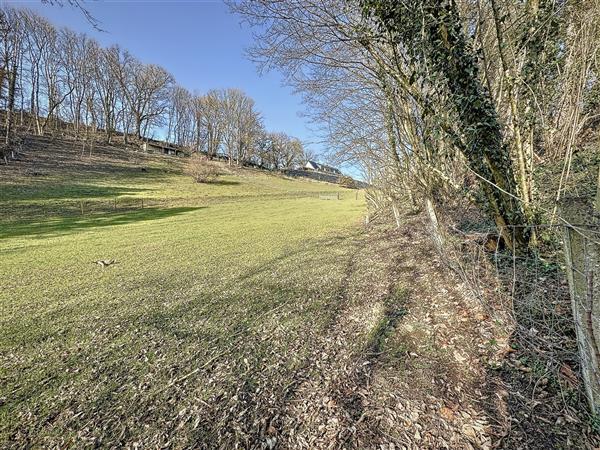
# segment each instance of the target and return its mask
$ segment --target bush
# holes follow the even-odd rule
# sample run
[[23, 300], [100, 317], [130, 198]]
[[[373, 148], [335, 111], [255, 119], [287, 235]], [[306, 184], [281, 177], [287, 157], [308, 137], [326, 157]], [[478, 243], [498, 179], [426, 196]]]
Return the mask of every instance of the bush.
[[193, 178], [197, 183], [209, 183], [215, 180], [221, 174], [216, 163], [204, 156], [195, 155], [190, 157], [186, 164], [185, 173]]
[[354, 179], [348, 176], [347, 176], [341, 175], [338, 180], [338, 184], [343, 187], [351, 189], [356, 189], [357, 187]]

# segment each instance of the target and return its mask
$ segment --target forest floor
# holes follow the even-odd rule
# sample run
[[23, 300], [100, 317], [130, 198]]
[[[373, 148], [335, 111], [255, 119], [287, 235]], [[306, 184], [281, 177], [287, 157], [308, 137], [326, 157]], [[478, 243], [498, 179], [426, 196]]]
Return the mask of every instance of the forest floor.
[[[524, 347], [517, 348], [511, 314], [504, 303], [484, 303], [435, 253], [422, 216], [405, 214], [400, 230], [385, 223], [362, 225], [363, 197], [332, 185], [287, 179], [253, 171], [231, 172], [214, 185], [198, 185], [182, 175], [176, 160], [113, 151], [109, 148], [88, 161], [60, 149], [55, 154], [65, 159], [58, 167], [31, 152], [21, 166], [0, 167], [3, 215], [0, 219], [0, 309], [0, 447], [261, 448], [593, 448], [599, 445], [596, 421], [586, 416], [575, 365], [570, 373], [541, 371]], [[319, 192], [340, 192], [341, 200], [320, 200]], [[112, 258], [118, 262], [104, 269], [92, 261]], [[147, 201], [145, 209], [135, 207], [142, 196]], [[84, 216], [77, 208], [85, 201]]]

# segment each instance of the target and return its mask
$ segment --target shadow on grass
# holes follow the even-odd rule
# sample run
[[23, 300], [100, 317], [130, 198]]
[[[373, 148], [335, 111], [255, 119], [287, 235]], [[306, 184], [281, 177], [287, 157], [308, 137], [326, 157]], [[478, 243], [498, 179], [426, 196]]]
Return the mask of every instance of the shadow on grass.
[[117, 197], [127, 195], [132, 195], [148, 190], [143, 188], [125, 187], [107, 186], [88, 184], [73, 184], [65, 180], [63, 183], [47, 183], [10, 185], [2, 187], [2, 192], [0, 199], [11, 201], [17, 200], [58, 200], [77, 199]]
[[[302, 309], [296, 313], [295, 319], [303, 318], [311, 323], [313, 329], [335, 323], [344, 306], [348, 292], [348, 280], [356, 275], [353, 261], [362, 244], [354, 240], [359, 236], [360, 232], [345, 236], [329, 236], [304, 242], [300, 248], [295, 251], [286, 250], [279, 256], [265, 260], [263, 264], [258, 265], [228, 280], [222, 280], [219, 284], [220, 295], [183, 302], [169, 308], [160, 308], [145, 315], [144, 322], [151, 325], [163, 333], [167, 332], [180, 337], [213, 340], [222, 339], [219, 345], [223, 345], [232, 335], [237, 339], [242, 335], [248, 336], [261, 318], [286, 305], [293, 309], [297, 307], [297, 302], [301, 301], [306, 303]], [[320, 267], [323, 271], [332, 270], [339, 265], [343, 267], [339, 284], [327, 284], [323, 286], [312, 284], [299, 288], [295, 282], [285, 278], [273, 278], [272, 274], [279, 269], [283, 273], [296, 270], [292, 267]], [[187, 330], [182, 324], [181, 317], [205, 317], [209, 315], [212, 323], [223, 320], [223, 325], [207, 327], [201, 332], [205, 334], [202, 338], [195, 328]], [[326, 249], [346, 245], [347, 251], [342, 256]], [[157, 279], [150, 284], [165, 286], [165, 280]], [[318, 307], [318, 317], [311, 314]], [[239, 339], [241, 349], [244, 339]], [[324, 302], [328, 306], [319, 306]]]
[[211, 181], [205, 184], [212, 185], [223, 186], [238, 185], [241, 183], [237, 181], [227, 180], [222, 180], [216, 179], [218, 180]]
[[176, 207], [172, 208], [149, 208], [125, 212], [73, 217], [66, 217], [54, 218], [42, 221], [21, 222], [21, 223], [7, 225], [0, 228], [0, 239], [13, 237], [26, 236], [33, 236], [41, 238], [51, 235], [68, 234], [81, 230], [101, 227], [121, 225], [126, 225], [134, 223], [171, 217], [202, 209], [207, 207]]
[[384, 317], [379, 322], [370, 334], [366, 347], [367, 354], [371, 357], [376, 357], [382, 354], [387, 340], [393, 333], [399, 322], [406, 313], [405, 304], [409, 294], [404, 288], [398, 288], [386, 298], [385, 303]]

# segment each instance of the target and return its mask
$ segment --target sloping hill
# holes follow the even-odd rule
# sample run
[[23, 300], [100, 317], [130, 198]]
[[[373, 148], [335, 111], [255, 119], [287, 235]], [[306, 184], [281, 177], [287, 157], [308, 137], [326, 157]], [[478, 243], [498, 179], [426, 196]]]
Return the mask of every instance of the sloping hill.
[[[499, 366], [508, 373], [509, 330], [440, 258], [427, 234], [426, 219], [406, 210], [399, 230], [385, 223], [363, 227], [364, 197], [333, 185], [285, 178], [254, 170], [231, 170], [214, 184], [197, 184], [182, 173], [182, 159], [145, 155], [114, 147], [97, 147], [91, 155], [81, 156], [78, 145], [68, 141], [46, 141], [35, 138], [29, 143], [23, 161], [0, 170], [0, 448], [353, 448], [491, 448], [511, 430], [512, 441], [536, 448], [595, 448], [597, 440], [576, 402], [580, 389], [563, 383], [533, 361], [520, 362], [517, 371], [536, 391], [539, 377], [546, 377], [542, 393], [567, 402], [537, 425], [530, 411], [542, 409], [536, 397], [508, 391], [497, 374]], [[106, 268], [97, 261], [113, 261]]]
[[71, 140], [29, 136], [25, 140], [22, 161], [0, 167], [0, 176], [2, 183], [0, 198], [4, 213], [2, 220], [19, 221], [29, 218], [43, 218], [74, 215], [95, 212], [107, 213], [116, 209], [141, 207], [143, 198], [144, 207], [161, 206], [195, 206], [251, 198], [317, 197], [321, 194], [344, 192], [356, 199], [356, 193], [328, 183], [312, 182], [305, 180], [293, 180], [274, 173], [254, 169], [230, 167], [221, 162], [223, 174], [216, 182], [209, 184], [198, 184], [182, 173], [186, 158], [152, 155], [122, 147], [96, 145], [90, 154], [89, 149], [83, 151], [82, 144]]
[[[363, 199], [334, 185], [289, 179], [254, 170], [230, 170], [214, 184], [197, 184], [182, 173], [182, 159], [145, 155], [113, 147], [97, 147], [91, 155], [81, 156], [79, 145], [69, 141], [34, 139], [30, 139], [21, 162], [0, 168], [0, 280], [0, 444], [1, 448], [84, 446], [172, 445], [197, 448], [220, 439], [232, 445], [245, 439], [234, 430], [242, 421], [247, 432], [255, 433], [258, 411], [238, 416], [246, 408], [243, 400], [230, 402], [236, 392], [269, 381], [256, 399], [266, 408], [270, 395], [284, 399], [283, 387], [293, 380], [298, 358], [306, 358], [314, 343], [302, 338], [311, 333], [323, 333], [342, 300], [339, 293], [356, 244], [354, 240], [364, 207]], [[182, 409], [186, 410], [183, 429], [173, 422]], [[319, 192], [326, 192], [336, 201], [320, 199]], [[116, 261], [103, 269], [97, 260]]]

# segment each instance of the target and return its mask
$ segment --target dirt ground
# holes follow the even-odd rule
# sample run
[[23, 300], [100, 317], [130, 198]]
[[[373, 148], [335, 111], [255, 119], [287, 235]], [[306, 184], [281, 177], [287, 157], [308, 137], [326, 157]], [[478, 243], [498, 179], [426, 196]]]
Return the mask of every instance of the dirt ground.
[[[291, 385], [281, 412], [265, 428], [264, 446], [290, 448], [378, 448], [385, 449], [450, 448], [454, 449], [527, 448], [598, 448], [600, 440], [586, 413], [580, 384], [575, 373], [566, 385], [548, 381], [549, 374], [538, 375], [520, 359], [527, 350], [517, 351], [510, 311], [503, 311], [508, 305], [483, 303], [437, 255], [432, 246], [423, 219], [416, 216], [406, 216], [404, 226], [398, 230], [383, 226], [371, 228], [366, 234], [348, 270], [348, 278], [342, 293], [344, 304], [326, 337], [315, 337], [317, 351]], [[383, 309], [387, 318], [364, 339], [365, 325], [380, 317]], [[571, 396], [571, 404], [557, 405], [555, 400], [566, 393]]]
[[[276, 442], [290, 448], [491, 448], [490, 427], [481, 400], [484, 395], [485, 363], [493, 352], [488, 344], [496, 331], [479, 306], [469, 296], [464, 288], [438, 260], [425, 234], [413, 231], [423, 225], [415, 217], [410, 225], [399, 231], [375, 229], [368, 232], [349, 270], [348, 281], [342, 294], [346, 299], [330, 332], [315, 345], [318, 352], [299, 376], [279, 417], [268, 425], [273, 437], [266, 439], [267, 444]], [[388, 303], [387, 318], [382, 327], [370, 327], [380, 331], [364, 339], [365, 324], [372, 324]], [[362, 348], [356, 348], [356, 342], [363, 342]]]

